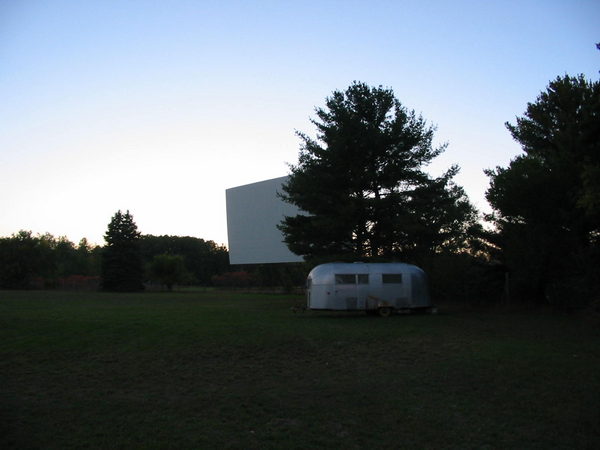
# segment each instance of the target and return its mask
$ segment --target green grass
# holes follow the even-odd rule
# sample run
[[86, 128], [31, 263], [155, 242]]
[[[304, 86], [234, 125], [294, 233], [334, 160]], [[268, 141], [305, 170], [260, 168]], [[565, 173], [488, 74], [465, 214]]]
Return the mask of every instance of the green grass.
[[0, 291], [0, 447], [8, 448], [414, 448], [600, 448], [600, 333], [580, 317], [538, 312], [508, 312], [491, 308], [475, 310], [441, 305], [440, 315], [397, 316], [384, 319], [353, 313], [310, 312], [295, 314], [289, 309], [304, 302], [297, 296], [222, 293], [218, 291], [130, 294]]

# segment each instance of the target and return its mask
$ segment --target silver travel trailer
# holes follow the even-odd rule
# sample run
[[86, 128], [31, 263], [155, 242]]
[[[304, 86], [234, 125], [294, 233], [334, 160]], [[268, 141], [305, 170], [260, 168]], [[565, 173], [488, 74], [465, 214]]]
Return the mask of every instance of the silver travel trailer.
[[315, 267], [309, 274], [307, 278], [307, 308], [315, 310], [364, 311], [368, 313], [378, 313], [382, 316], [388, 316], [394, 312], [417, 310], [422, 310], [434, 312], [430, 299], [426, 275], [424, 271], [416, 266], [403, 263], [327, 263]]

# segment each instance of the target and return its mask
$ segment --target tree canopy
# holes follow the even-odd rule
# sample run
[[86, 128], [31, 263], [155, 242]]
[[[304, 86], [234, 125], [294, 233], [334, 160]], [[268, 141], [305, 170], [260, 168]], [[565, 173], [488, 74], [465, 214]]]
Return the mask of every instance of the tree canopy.
[[523, 116], [517, 118], [515, 124], [506, 124], [514, 139], [521, 144], [524, 154], [517, 156], [507, 168], [500, 167], [486, 171], [491, 180], [486, 196], [495, 213], [491, 217], [498, 230], [505, 261], [522, 293], [541, 300], [553, 296], [559, 285], [569, 284], [572, 298], [578, 296], [574, 289], [598, 283], [598, 260], [600, 234], [600, 83], [588, 81], [581, 75], [576, 77], [564, 76], [552, 81], [533, 103], [529, 103]]
[[170, 292], [175, 284], [186, 282], [191, 276], [186, 270], [185, 265], [184, 258], [180, 255], [160, 254], [162, 255], [155, 255], [149, 265], [149, 272], [153, 280], [156, 280], [165, 285]]
[[[142, 259], [146, 265], [152, 265], [155, 257], [159, 255], [178, 255], [182, 257], [186, 274], [183, 278], [188, 283], [203, 285], [210, 285], [213, 276], [229, 270], [228, 252], [226, 248], [217, 244], [213, 241], [187, 236], [175, 236], [165, 235], [161, 236], [147, 235], [141, 235], [141, 244]], [[150, 269], [150, 278], [154, 280], [153, 273]]]
[[34, 236], [31, 231], [22, 230], [9, 237], [0, 237], [0, 288], [47, 288], [62, 286], [74, 282], [73, 277], [79, 277], [78, 282], [86, 281], [87, 287], [98, 272], [98, 249], [90, 246], [84, 238], [77, 247], [65, 237], [56, 238], [48, 233]]
[[428, 254], [464, 247], [471, 231], [477, 226], [477, 215], [462, 189], [452, 181], [459, 169], [455, 165], [439, 178], [432, 178], [423, 168], [446, 149], [446, 145], [434, 146], [433, 140], [435, 128], [414, 112], [406, 109], [395, 97], [391, 89], [355, 82], [345, 91], [336, 91], [326, 100], [325, 107], [316, 109], [316, 119], [311, 120], [317, 130], [316, 139], [298, 131], [302, 143], [297, 165], [290, 165], [291, 174], [283, 189], [282, 198], [303, 210], [306, 214], [285, 218], [280, 227], [290, 250], [309, 259], [384, 259], [399, 258], [416, 261]]

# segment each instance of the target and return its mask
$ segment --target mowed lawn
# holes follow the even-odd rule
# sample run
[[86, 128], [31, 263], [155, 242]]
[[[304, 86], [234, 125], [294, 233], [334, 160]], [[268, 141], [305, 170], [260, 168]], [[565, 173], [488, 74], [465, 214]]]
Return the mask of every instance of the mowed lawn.
[[304, 304], [302, 297], [231, 293], [217, 291], [129, 294], [0, 291], [0, 448], [305, 448], [600, 448], [600, 335], [597, 324], [580, 316], [537, 311], [510, 311], [495, 308], [479, 309], [441, 305], [438, 315], [405, 315], [381, 318], [354, 313], [311, 312], [295, 313], [290, 308]]

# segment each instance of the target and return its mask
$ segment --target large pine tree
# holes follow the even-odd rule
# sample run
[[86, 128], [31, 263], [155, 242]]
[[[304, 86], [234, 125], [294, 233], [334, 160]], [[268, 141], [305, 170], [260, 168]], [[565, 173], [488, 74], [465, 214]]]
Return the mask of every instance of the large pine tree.
[[112, 218], [105, 236], [106, 245], [103, 249], [102, 258], [102, 289], [110, 291], [138, 291], [143, 289], [143, 271], [140, 244], [140, 234], [129, 210], [124, 214], [119, 210]]
[[400, 258], [417, 262], [424, 257], [448, 248], [464, 247], [468, 231], [476, 222], [476, 213], [461, 188], [452, 181], [459, 168], [453, 166], [440, 178], [431, 178], [423, 168], [445, 150], [445, 144], [436, 148], [433, 144], [434, 128], [413, 111], [409, 111], [395, 98], [392, 90], [355, 82], [344, 92], [336, 91], [326, 101], [326, 108], [316, 108], [316, 119], [312, 120], [317, 129], [316, 140], [303, 133], [298, 133], [302, 141], [298, 164], [291, 167], [290, 179], [283, 188], [282, 198], [303, 210], [308, 214], [285, 218], [280, 226], [288, 246], [294, 253], [316, 260], [388, 259]]
[[590, 82], [581, 75], [559, 77], [549, 84], [533, 103], [529, 103], [523, 116], [517, 118], [516, 124], [506, 124], [514, 139], [521, 144], [524, 153], [516, 157], [508, 166], [486, 171], [491, 183], [486, 195], [495, 212], [492, 218], [498, 230], [505, 262], [511, 272], [515, 290], [525, 298], [575, 305], [592, 296], [600, 284], [600, 170], [600, 82]]

